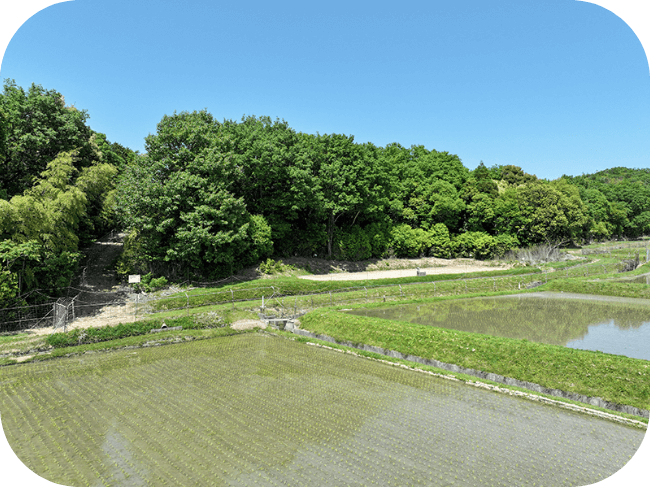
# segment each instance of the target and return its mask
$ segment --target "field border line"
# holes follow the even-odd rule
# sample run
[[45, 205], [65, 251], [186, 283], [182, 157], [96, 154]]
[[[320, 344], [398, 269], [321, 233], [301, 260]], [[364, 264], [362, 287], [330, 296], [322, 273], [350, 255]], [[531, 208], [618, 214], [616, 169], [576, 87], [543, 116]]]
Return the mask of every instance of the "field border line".
[[[571, 404], [563, 401], [559, 401], [535, 394], [536, 392], [582, 403], [587, 403], [573, 397], [567, 397], [559, 394], [583, 396], [589, 400], [601, 402], [605, 404], [591, 404], [615, 411], [643, 417], [648, 417], [648, 411], [635, 407], [610, 403], [600, 398], [594, 398], [555, 389], [549, 389], [536, 384], [515, 379], [491, 373], [469, 369], [452, 364], [448, 364], [435, 360], [425, 359], [411, 355], [405, 355], [398, 352], [364, 344], [356, 345], [350, 342], [340, 342], [326, 335], [319, 335], [299, 328], [292, 331], [296, 335], [320, 340], [349, 348], [362, 350], [406, 361], [415, 364], [424, 365], [440, 369], [488, 380], [506, 385], [530, 390], [532, 392], [512, 391], [519, 393], [524, 397], [529, 393], [531, 397], [540, 398], [536, 400], [559, 405]], [[579, 408], [583, 408], [585, 413], [590, 414], [590, 410], [598, 413], [596, 415], [605, 419], [610, 419], [632, 425], [641, 425], [647, 429], [646, 423], [639, 421], [621, 417], [616, 414], [595, 410], [585, 406], [572, 405], [576, 411], [583, 411]], [[508, 387], [494, 386], [478, 381], [462, 381], [470, 384], [474, 382], [487, 386], [510, 391]], [[618, 410], [613, 407], [620, 407], [628, 410]], [[535, 391], [536, 388], [549, 390]]]
[[612, 421], [647, 430], [648, 425], [644, 422], [593, 409], [585, 406], [581, 406], [549, 398], [529, 392], [519, 391], [479, 381], [461, 379], [453, 375], [446, 374], [425, 370], [420, 368], [386, 360], [365, 356], [350, 350], [344, 350], [313, 342], [304, 342], [308, 345], [348, 354], [405, 369], [418, 372], [445, 379], [460, 382], [475, 387], [489, 390], [500, 393], [518, 397], [562, 408]]

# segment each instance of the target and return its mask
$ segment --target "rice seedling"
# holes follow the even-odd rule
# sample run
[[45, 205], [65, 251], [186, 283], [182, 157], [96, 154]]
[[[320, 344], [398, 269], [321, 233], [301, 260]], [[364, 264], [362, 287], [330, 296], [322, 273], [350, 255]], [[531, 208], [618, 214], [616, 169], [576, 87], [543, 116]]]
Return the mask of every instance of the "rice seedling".
[[163, 347], [77, 356], [3, 370], [0, 403], [5, 431], [13, 448], [31, 469], [51, 480], [70, 485], [135, 483], [145, 485], [229, 484], [234, 485], [337, 485], [353, 483], [368, 485], [430, 485], [434, 483], [532, 485], [540, 479], [557, 486], [588, 484], [612, 474], [634, 453], [644, 435], [642, 431], [524, 401], [352, 356], [262, 334], [248, 334]]

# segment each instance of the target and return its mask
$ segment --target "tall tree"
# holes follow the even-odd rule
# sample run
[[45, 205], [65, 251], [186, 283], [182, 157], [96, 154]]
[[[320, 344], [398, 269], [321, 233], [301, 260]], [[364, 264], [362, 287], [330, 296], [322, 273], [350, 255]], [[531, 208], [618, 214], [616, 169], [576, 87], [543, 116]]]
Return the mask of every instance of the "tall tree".
[[75, 163], [78, 168], [89, 165], [97, 157], [90, 141], [93, 132], [86, 124], [88, 117], [86, 111], [77, 109], [73, 106], [66, 106], [64, 98], [58, 91], [44, 89], [41, 85], [32, 84], [27, 92], [18, 86], [11, 80], [5, 80], [3, 92], [0, 96], [0, 108], [6, 117], [5, 128], [6, 138], [5, 158], [0, 159], [0, 190], [5, 190], [7, 198], [23, 192], [32, 185], [32, 179], [45, 170], [48, 163], [56, 158], [60, 153], [75, 150], [77, 155]]
[[147, 156], [139, 158], [127, 168], [120, 180], [116, 197], [122, 221], [127, 228], [133, 231], [144, 258], [151, 265], [163, 266], [172, 273], [191, 267], [195, 273], [211, 276], [227, 275], [272, 253], [270, 230], [263, 217], [249, 214], [243, 198], [234, 196], [232, 190], [240, 174], [240, 169], [231, 151], [232, 140], [219, 134], [219, 127], [210, 114], [202, 112], [184, 112], [164, 117], [157, 127], [157, 133], [146, 138]]

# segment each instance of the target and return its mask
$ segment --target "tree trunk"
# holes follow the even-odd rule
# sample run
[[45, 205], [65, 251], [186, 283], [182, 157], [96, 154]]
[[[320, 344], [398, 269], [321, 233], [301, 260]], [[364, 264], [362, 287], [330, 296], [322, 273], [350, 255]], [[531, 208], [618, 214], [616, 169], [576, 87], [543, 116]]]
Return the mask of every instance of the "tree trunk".
[[327, 254], [328, 258], [331, 258], [332, 252], [333, 231], [334, 229], [334, 216], [333, 211], [330, 215], [328, 222], [328, 231]]

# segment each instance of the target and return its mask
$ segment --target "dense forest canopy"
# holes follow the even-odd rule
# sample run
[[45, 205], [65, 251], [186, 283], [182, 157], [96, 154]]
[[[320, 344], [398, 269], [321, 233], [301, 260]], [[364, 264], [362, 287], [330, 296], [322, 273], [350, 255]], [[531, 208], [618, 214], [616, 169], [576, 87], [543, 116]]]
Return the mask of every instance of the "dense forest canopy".
[[513, 165], [480, 166], [469, 171], [457, 155], [416, 146], [407, 148], [395, 143], [381, 147], [368, 143], [356, 143], [352, 135], [296, 133], [285, 121], [247, 115], [239, 121], [219, 121], [206, 111], [174, 113], [163, 117], [154, 133], [145, 138], [145, 154], [135, 153], [89, 128], [87, 112], [65, 104], [63, 94], [33, 84], [27, 91], [6, 79], [0, 104], [0, 306], [17, 302], [32, 289], [49, 289], [52, 294], [69, 283], [83, 246], [114, 228], [128, 232], [121, 272], [153, 272], [171, 277], [194, 275], [213, 277], [227, 275], [270, 256], [314, 255], [330, 258], [356, 260], [392, 255], [399, 257], [434, 256], [438, 257], [469, 256], [484, 258], [502, 255], [510, 249], [542, 242], [575, 243], [608, 238], [633, 238], [650, 233], [650, 169], [615, 168], [589, 175], [543, 180]]

